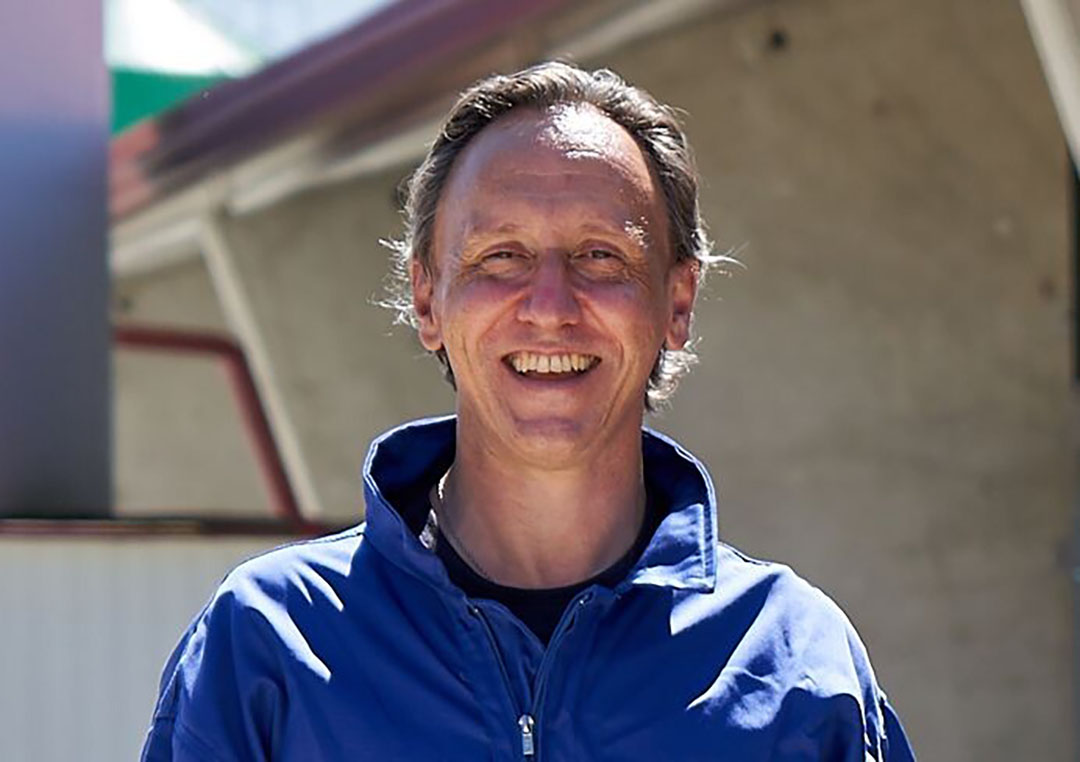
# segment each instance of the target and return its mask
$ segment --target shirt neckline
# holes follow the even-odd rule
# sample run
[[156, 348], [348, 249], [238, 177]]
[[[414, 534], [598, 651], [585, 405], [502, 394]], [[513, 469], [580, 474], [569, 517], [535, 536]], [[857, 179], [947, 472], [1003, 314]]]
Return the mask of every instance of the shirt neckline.
[[572, 598], [582, 591], [595, 584], [613, 588], [624, 579], [640, 558], [663, 517], [655, 500], [647, 490], [645, 512], [641, 527], [633, 544], [623, 555], [610, 566], [589, 578], [580, 582], [565, 586], [550, 588], [522, 588], [503, 585], [479, 574], [464, 560], [436, 525], [432, 545], [433, 551], [443, 562], [451, 581], [465, 592], [468, 597], [487, 598], [502, 602], [510, 598], [521, 601]]

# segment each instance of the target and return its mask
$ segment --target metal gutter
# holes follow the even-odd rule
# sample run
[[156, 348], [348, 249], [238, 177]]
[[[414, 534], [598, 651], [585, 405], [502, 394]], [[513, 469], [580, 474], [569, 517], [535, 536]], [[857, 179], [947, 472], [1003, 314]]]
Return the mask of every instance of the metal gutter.
[[268, 519], [263, 520], [237, 517], [190, 517], [121, 518], [93, 520], [71, 518], [31, 519], [0, 518], [0, 537], [39, 537], [47, 539], [62, 537], [103, 538], [122, 540], [143, 540], [156, 537], [173, 539], [178, 536], [213, 537], [264, 536], [290, 538], [323, 535], [346, 529], [343, 525], [318, 522], [305, 522], [301, 525], [291, 521]]

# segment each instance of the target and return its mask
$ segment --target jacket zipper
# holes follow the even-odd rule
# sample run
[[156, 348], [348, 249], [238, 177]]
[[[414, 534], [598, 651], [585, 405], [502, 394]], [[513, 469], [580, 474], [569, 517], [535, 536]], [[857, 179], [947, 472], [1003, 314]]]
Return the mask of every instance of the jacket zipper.
[[[531, 715], [526, 715], [535, 726], [535, 718], [540, 716], [549, 673], [556, 653], [562, 641], [576, 619], [578, 612], [592, 597], [592, 592], [585, 592], [579, 596], [568, 606], [554, 632], [542, 659], [534, 685]], [[539, 762], [539, 753], [533, 757], [534, 762]], [[530, 734], [530, 741], [535, 732]]]
[[530, 714], [520, 712], [516, 704], [508, 672], [500, 649], [491, 626], [482, 610], [474, 604], [469, 604], [468, 611], [482, 623], [484, 631], [493, 652], [502, 675], [508, 698], [513, 713], [519, 717], [517, 721], [522, 745], [522, 756], [527, 759], [533, 757], [535, 753], [534, 728], [535, 722]]
[[578, 597], [568, 606], [556, 628], [541, 661], [533, 691], [533, 700], [529, 711], [521, 714], [516, 706], [508, 672], [492, 628], [486, 617], [478, 606], [470, 604], [469, 611], [481, 621], [502, 675], [512, 709], [518, 715], [517, 724], [520, 735], [522, 758], [534, 762], [539, 762], [539, 758], [536, 734], [536, 717], [540, 716], [547, 679], [555, 653], [576, 617], [578, 610], [592, 598], [592, 592], [586, 592]]
[[535, 719], [529, 714], [523, 714], [518, 721], [519, 728], [521, 732], [522, 752], [523, 757], [527, 758], [535, 755], [535, 744], [534, 733]]

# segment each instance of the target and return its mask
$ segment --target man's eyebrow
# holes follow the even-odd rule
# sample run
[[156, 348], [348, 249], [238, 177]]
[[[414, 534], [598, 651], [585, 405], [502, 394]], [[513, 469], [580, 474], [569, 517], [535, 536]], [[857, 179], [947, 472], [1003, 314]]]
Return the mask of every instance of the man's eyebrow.
[[469, 219], [465, 227], [465, 234], [467, 238], [496, 235], [500, 235], [520, 233], [526, 227], [513, 221], [507, 221], [497, 224], [492, 224], [486, 219], [480, 216], [475, 216]]
[[501, 221], [480, 210], [471, 213], [465, 220], [461, 228], [461, 242], [465, 247], [474, 246], [495, 237], [520, 235], [527, 227], [512, 219], [505, 219]]

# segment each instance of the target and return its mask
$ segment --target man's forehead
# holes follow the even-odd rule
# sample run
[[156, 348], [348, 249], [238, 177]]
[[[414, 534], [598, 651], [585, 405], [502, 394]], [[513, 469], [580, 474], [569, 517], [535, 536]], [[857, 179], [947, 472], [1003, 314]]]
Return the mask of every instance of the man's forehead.
[[489, 181], [504, 178], [511, 182], [515, 174], [527, 174], [537, 177], [550, 175], [566, 177], [577, 173], [586, 174], [602, 165], [615, 170], [634, 182], [652, 175], [652, 169], [635, 140], [625, 129], [589, 104], [561, 104], [545, 109], [519, 108], [499, 118], [474, 137], [455, 164], [454, 175], [485, 175]]
[[460, 250], [461, 246], [499, 235], [565, 235], [587, 233], [623, 236], [644, 247], [667, 239], [667, 209], [656, 176], [637, 143], [627, 131], [592, 106], [576, 105], [546, 109], [521, 108], [503, 116], [477, 134], [458, 158], [439, 200], [434, 228], [436, 249]]
[[540, 143], [565, 152], [569, 155], [588, 154], [610, 155], [632, 146], [636, 149], [636, 144], [624, 129], [594, 107], [583, 103], [554, 107], [544, 112], [542, 121], [538, 125], [537, 139]]

